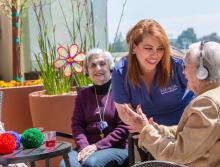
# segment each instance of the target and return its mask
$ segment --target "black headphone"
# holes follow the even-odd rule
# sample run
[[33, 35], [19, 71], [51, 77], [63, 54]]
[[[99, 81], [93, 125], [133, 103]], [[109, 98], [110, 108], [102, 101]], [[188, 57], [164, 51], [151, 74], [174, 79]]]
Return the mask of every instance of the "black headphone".
[[200, 51], [199, 64], [199, 68], [197, 70], [196, 75], [199, 80], [203, 80], [207, 79], [208, 75], [209, 75], [208, 71], [206, 67], [204, 67], [203, 62], [203, 53], [202, 55], [203, 48], [206, 42], [209, 42], [207, 41], [201, 41], [200, 47]]

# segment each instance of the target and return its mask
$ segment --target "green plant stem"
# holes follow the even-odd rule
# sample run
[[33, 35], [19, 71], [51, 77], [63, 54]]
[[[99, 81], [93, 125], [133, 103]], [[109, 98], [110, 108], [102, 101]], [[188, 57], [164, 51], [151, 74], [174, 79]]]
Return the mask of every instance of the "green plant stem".
[[110, 52], [114, 49], [116, 40], [117, 39], [120, 26], [124, 13], [125, 5], [126, 7], [127, 0], [125, 0], [123, 4], [122, 12], [121, 13], [117, 28], [114, 39], [113, 43], [112, 48], [109, 49]]
[[73, 39], [73, 35], [70, 30], [69, 26], [67, 22], [67, 18], [66, 17], [61, 3], [60, 0], [58, 0], [59, 5], [64, 19], [67, 30], [69, 35], [72, 41]]

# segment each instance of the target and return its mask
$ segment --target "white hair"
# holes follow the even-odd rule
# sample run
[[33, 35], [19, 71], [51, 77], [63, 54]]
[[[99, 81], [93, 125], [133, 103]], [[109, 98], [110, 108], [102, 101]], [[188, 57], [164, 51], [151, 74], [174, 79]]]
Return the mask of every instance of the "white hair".
[[208, 71], [208, 77], [206, 80], [210, 82], [219, 82], [220, 80], [220, 44], [216, 42], [208, 41], [210, 42], [205, 42], [203, 47], [201, 51], [200, 47], [201, 49], [201, 42], [194, 43], [190, 45], [187, 54], [191, 55], [194, 62], [198, 67], [199, 65], [200, 57], [200, 53], [202, 50], [203, 61], [203, 65]]
[[107, 51], [105, 51], [101, 49], [98, 48], [94, 48], [88, 51], [84, 60], [84, 73], [87, 74], [88, 74], [88, 68], [90, 64], [91, 58], [94, 55], [98, 55], [102, 56], [108, 65], [111, 72], [111, 70], [113, 70], [115, 64], [114, 63], [111, 53]]

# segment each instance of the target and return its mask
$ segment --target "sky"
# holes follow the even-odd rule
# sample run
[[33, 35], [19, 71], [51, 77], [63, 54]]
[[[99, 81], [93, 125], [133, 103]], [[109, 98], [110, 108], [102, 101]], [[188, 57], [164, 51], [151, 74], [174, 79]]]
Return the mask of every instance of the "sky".
[[[153, 19], [157, 21], [162, 25], [166, 32], [169, 38], [175, 38], [180, 35], [182, 31], [190, 27], [194, 28], [194, 30], [198, 37], [211, 34], [211, 33], [216, 32], [220, 37], [220, 1], [218, 0], [163, 0], [127, 0], [122, 19], [120, 26], [119, 32], [122, 32], [123, 36], [125, 37], [128, 30], [140, 20], [147, 18]], [[110, 41], [113, 41], [117, 28], [122, 11], [123, 5], [125, 0], [108, 0], [108, 27], [109, 37]]]

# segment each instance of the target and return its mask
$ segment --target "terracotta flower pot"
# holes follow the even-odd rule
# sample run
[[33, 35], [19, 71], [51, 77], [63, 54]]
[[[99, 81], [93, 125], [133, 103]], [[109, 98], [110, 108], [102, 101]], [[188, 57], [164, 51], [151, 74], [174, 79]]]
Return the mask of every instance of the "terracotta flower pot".
[[60, 131], [68, 133], [71, 133], [71, 120], [75, 104], [76, 92], [76, 91], [65, 94], [59, 95], [46, 95], [45, 92], [47, 91], [37, 91], [39, 92], [34, 92], [30, 94], [29, 93], [29, 97], [30, 109], [32, 118], [33, 126], [36, 127], [42, 127], [46, 130], [53, 130]]
[[41, 90], [43, 89], [43, 85], [39, 85], [35, 86], [25, 86], [6, 88], [0, 88], [1, 91], [3, 91], [2, 113], [2, 121], [6, 130], [12, 130], [18, 133], [21, 133], [28, 128], [33, 127], [30, 111], [29, 103], [29, 99], [28, 97], [29, 93]]

